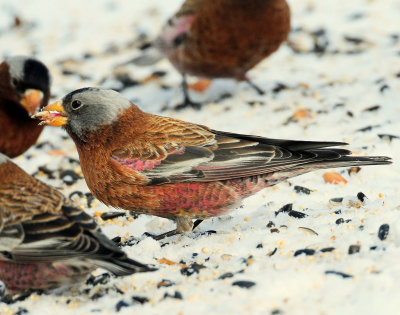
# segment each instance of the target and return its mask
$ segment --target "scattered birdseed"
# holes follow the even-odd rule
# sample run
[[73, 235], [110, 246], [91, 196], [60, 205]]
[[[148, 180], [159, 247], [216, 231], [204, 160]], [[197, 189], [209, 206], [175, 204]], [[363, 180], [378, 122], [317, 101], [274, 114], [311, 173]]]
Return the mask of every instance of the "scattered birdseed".
[[361, 167], [357, 166], [353, 167], [352, 167], [348, 169], [348, 173], [349, 175], [353, 175], [359, 173], [361, 169]]
[[295, 257], [299, 255], [304, 254], [307, 256], [313, 255], [315, 254], [315, 250], [313, 249], [299, 249], [301, 250], [296, 250], [294, 254], [294, 258]]
[[282, 207], [276, 212], [275, 211], [275, 215], [277, 215], [282, 212], [284, 213], [285, 212], [290, 212], [292, 210], [293, 206], [293, 204], [287, 204]]
[[370, 130], [375, 129], [381, 127], [381, 125], [371, 125], [364, 127], [356, 130], [356, 132], [363, 132], [372, 131]]
[[367, 111], [371, 112], [379, 110], [381, 107], [381, 105], [376, 105], [368, 107], [364, 109], [363, 110], [363, 111]]
[[189, 266], [181, 269], [181, 271], [180, 271], [182, 275], [189, 276], [193, 275], [195, 273], [199, 273], [201, 269], [207, 268], [204, 265], [196, 263], [194, 263]]
[[82, 177], [72, 170], [66, 170], [62, 172], [61, 171], [60, 178], [66, 185], [70, 186], [74, 184], [80, 179], [82, 179]]
[[118, 217], [125, 216], [126, 214], [127, 213], [119, 212], [106, 212], [101, 214], [101, 218], [104, 220], [111, 220]]
[[339, 225], [344, 223], [344, 219], [342, 218], [337, 219], [335, 222], [338, 226]]
[[350, 255], [360, 252], [360, 250], [361, 246], [359, 245], [350, 245], [348, 249], [348, 254]]
[[323, 174], [324, 181], [327, 183], [334, 184], [341, 184], [339, 183], [346, 184], [347, 182], [347, 180], [342, 177], [339, 173], [335, 172], [327, 172]]
[[335, 248], [333, 247], [326, 247], [328, 248], [324, 248], [319, 251], [323, 252], [330, 252], [335, 250]]
[[242, 288], [250, 288], [256, 285], [256, 283], [251, 281], [236, 281], [231, 284], [234, 286], [238, 286]]
[[298, 227], [298, 230], [304, 232], [308, 234], [317, 235], [318, 235], [318, 233], [312, 229], [311, 228], [303, 227]]
[[308, 215], [306, 214], [305, 213], [293, 210], [292, 210], [290, 211], [289, 211], [288, 215], [295, 218], [302, 219], [300, 218], [304, 218]]
[[344, 278], [350, 278], [354, 277], [352, 275], [337, 271], [329, 270], [324, 272], [326, 273], [324, 274], [331, 274], [340, 276]]
[[384, 240], [386, 239], [389, 233], [389, 228], [390, 228], [388, 224], [383, 224], [379, 227], [378, 234], [378, 238], [383, 241]]
[[164, 279], [162, 281], [157, 284], [157, 288], [164, 287], [169, 287], [175, 285], [175, 283], [170, 280]]
[[332, 204], [342, 204], [343, 200], [343, 198], [341, 197], [337, 197], [339, 198], [333, 198], [328, 201]]
[[109, 273], [104, 273], [97, 276], [90, 275], [86, 282], [87, 285], [95, 286], [99, 284], [103, 284], [102, 285], [106, 284], [110, 281], [110, 277], [111, 277]]
[[299, 194], [303, 193], [304, 194], [308, 195], [313, 191], [310, 189], [305, 187], [299, 186], [295, 185], [297, 186], [294, 186], [294, 188], [295, 192]]
[[273, 248], [275, 249], [271, 251], [266, 255], [269, 256], [270, 256], [270, 257], [274, 255], [277, 251], [277, 248]]
[[134, 304], [137, 303], [142, 304], [144, 304], [150, 301], [149, 300], [147, 297], [137, 296], [132, 296], [132, 300]]
[[222, 279], [231, 278], [235, 275], [234, 274], [230, 272], [226, 272], [228, 273], [225, 273], [218, 278], [219, 279], [224, 280]]
[[173, 295], [169, 294], [170, 293], [165, 293], [163, 299], [170, 298], [182, 300], [183, 299], [183, 295], [178, 291], [175, 291]]
[[400, 139], [400, 136], [393, 135], [389, 134], [378, 134], [378, 137], [382, 139], [387, 140], [390, 142], [392, 142], [393, 139]]
[[123, 308], [131, 306], [126, 302], [124, 300], [120, 300], [116, 305], [115, 307], [117, 312], [118, 312]]
[[358, 194], [357, 192], [357, 197], [361, 202], [365, 202], [363, 201], [367, 198], [365, 194], [361, 192], [360, 192]]

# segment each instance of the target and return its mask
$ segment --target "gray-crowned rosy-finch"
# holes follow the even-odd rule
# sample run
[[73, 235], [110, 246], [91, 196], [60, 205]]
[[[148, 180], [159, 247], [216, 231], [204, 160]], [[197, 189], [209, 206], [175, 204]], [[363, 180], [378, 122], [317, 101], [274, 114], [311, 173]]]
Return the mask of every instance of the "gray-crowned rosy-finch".
[[8, 58], [0, 64], [0, 153], [3, 153], [10, 157], [14, 157], [23, 153], [31, 147], [36, 141], [44, 127], [40, 126], [29, 118], [33, 114], [38, 110], [47, 105], [49, 99], [51, 79], [47, 67], [39, 61], [32, 58], [21, 56], [16, 56]]
[[[231, 78], [241, 81], [246, 81], [260, 93], [264, 92], [250, 81], [246, 74], [253, 67], [278, 49], [282, 42], [287, 39], [290, 29], [290, 10], [286, 0], [186, 0], [175, 15], [169, 19], [154, 43], [155, 48], [169, 59], [174, 66], [183, 76], [184, 105], [195, 105], [188, 96], [185, 74], [208, 78]], [[150, 58], [145, 55], [134, 60], [135, 64], [144, 65], [157, 61], [162, 55], [153, 51]]]
[[155, 270], [131, 259], [103, 234], [93, 218], [77, 207], [59, 192], [53, 188], [31, 177], [4, 155], [0, 153], [0, 280], [4, 282], [8, 291], [12, 294], [33, 290], [42, 290], [51, 289], [75, 283], [82, 280], [97, 267], [102, 267], [117, 275], [127, 275], [137, 272]]
[[96, 198], [108, 205], [136, 212], [168, 218], [175, 221], [177, 225], [177, 229], [161, 236], [189, 232], [192, 227], [192, 219], [204, 219], [224, 214], [240, 204], [241, 200], [265, 188], [276, 184], [283, 180], [318, 169], [363, 165], [391, 164], [390, 158], [381, 156], [350, 156], [351, 152], [345, 149], [330, 147], [346, 144], [338, 142], [322, 142], [270, 139], [257, 136], [230, 133], [210, 129], [205, 126], [143, 112], [135, 105], [115, 91], [95, 88], [85, 88], [69, 93], [60, 101], [48, 106], [34, 117], [42, 119], [45, 124], [64, 127], [75, 142], [80, 158], [82, 171], [88, 186]]

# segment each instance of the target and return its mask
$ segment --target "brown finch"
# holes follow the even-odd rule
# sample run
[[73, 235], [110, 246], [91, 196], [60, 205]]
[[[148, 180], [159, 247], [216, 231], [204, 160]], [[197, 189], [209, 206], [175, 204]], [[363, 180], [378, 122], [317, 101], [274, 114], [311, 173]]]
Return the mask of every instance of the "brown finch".
[[60, 101], [48, 106], [35, 116], [48, 125], [63, 126], [75, 142], [79, 155], [82, 171], [88, 186], [94, 196], [107, 205], [132, 211], [167, 218], [175, 221], [177, 225], [176, 229], [159, 237], [189, 232], [192, 228], [192, 219], [204, 219], [225, 214], [238, 205], [243, 199], [252, 195], [264, 188], [274, 185], [286, 179], [318, 169], [353, 166], [390, 164], [390, 158], [381, 156], [350, 156], [351, 152], [345, 149], [330, 147], [346, 144], [339, 142], [322, 142], [270, 139], [257, 136], [237, 134], [209, 129], [205, 126], [143, 112], [135, 105], [115, 91], [95, 88], [86, 88], [70, 92]]
[[10, 157], [14, 157], [23, 153], [31, 147], [36, 141], [43, 129], [43, 127], [31, 120], [29, 116], [36, 112], [41, 108], [47, 105], [49, 99], [51, 79], [47, 67], [39, 61], [32, 58], [21, 56], [17, 56], [8, 58], [0, 64], [0, 153], [3, 153]]
[[155, 270], [131, 259], [110, 240], [103, 234], [93, 218], [75, 206], [59, 192], [51, 187], [35, 179], [26, 173], [4, 155], [0, 153], [0, 280], [4, 282], [8, 291], [12, 294], [33, 290], [41, 290], [52, 289], [82, 281], [88, 274], [98, 267], [102, 267], [119, 276], [128, 275], [137, 272]]
[[[262, 95], [263, 91], [250, 81], [246, 74], [249, 70], [278, 49], [281, 44], [287, 39], [290, 29], [290, 8], [285, 0], [186, 0], [175, 15], [169, 19], [154, 43], [155, 48], [164, 55], [183, 76], [184, 105], [197, 105], [189, 99], [185, 74], [208, 78], [231, 78], [241, 81], [246, 81]], [[135, 64], [142, 65], [150, 64], [159, 60], [161, 55], [153, 51], [153, 55], [149, 53], [133, 60]]]

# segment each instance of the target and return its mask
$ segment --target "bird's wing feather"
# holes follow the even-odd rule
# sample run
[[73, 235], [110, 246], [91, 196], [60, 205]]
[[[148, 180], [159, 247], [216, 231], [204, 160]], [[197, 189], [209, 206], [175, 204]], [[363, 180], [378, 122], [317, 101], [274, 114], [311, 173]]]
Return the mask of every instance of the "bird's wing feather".
[[7, 250], [11, 255], [13, 261], [43, 261], [66, 260], [78, 256], [89, 256], [95, 254], [100, 248], [99, 242], [92, 235], [97, 232], [98, 228], [94, 220], [80, 209], [68, 206], [63, 206], [60, 214], [55, 214], [45, 213], [34, 215], [30, 220], [26, 220], [16, 224], [8, 225], [0, 234], [1, 239], [7, 236], [7, 231], [17, 230], [23, 237], [19, 237], [20, 242], [8, 246]]
[[139, 271], [144, 271], [152, 269], [131, 259], [100, 231], [101, 230], [92, 217], [77, 207], [60, 193], [51, 187], [31, 177], [11, 161], [0, 164], [0, 260], [28, 263], [39, 262], [50, 262], [83, 259], [105, 268], [117, 275], [124, 275]]
[[62, 194], [43, 183], [26, 174], [25, 172], [10, 161], [0, 166], [7, 169], [7, 173], [4, 174], [8, 179], [0, 184], [0, 232], [2, 227], [14, 225], [33, 218], [33, 216], [46, 212], [53, 213], [59, 213], [65, 198]]
[[[203, 126], [193, 125], [177, 125], [170, 120], [170, 128], [159, 130], [160, 136], [158, 137], [153, 134], [151, 140], [135, 145], [136, 150], [132, 150], [132, 146], [119, 151], [114, 151], [112, 157], [117, 164], [124, 169], [138, 173], [146, 179], [145, 184], [149, 185], [187, 181], [194, 182], [202, 182], [223, 180], [258, 175], [300, 166], [304, 164], [324, 159], [337, 159], [350, 153], [347, 149], [326, 149], [326, 147], [344, 144], [333, 142], [316, 142], [281, 140], [271, 139], [254, 136], [221, 132], [207, 129]], [[146, 151], [151, 147], [150, 152]], [[142, 150], [143, 154], [138, 153]]]
[[[80, 209], [66, 204], [61, 209], [63, 215], [56, 215], [47, 213], [36, 215], [29, 221], [19, 223], [17, 226], [23, 231], [23, 237], [20, 243], [12, 249], [8, 251], [6, 256], [0, 252], [0, 258], [10, 260], [16, 262], [50, 262], [70, 260], [79, 258], [92, 261], [93, 263], [110, 271], [117, 275], [126, 275], [141, 271], [150, 271], [154, 269], [128, 258], [126, 254], [104, 235], [92, 217]], [[0, 233], [0, 240], [4, 234]]]

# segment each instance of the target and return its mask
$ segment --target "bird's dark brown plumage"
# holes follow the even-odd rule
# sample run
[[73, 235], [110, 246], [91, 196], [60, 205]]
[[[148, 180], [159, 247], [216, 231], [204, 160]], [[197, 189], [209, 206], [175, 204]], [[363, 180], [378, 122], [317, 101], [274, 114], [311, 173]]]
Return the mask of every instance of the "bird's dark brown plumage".
[[4, 282], [8, 290], [12, 293], [41, 289], [50, 289], [78, 282], [83, 279], [97, 267], [102, 267], [118, 275], [127, 275], [140, 271], [150, 271], [150, 268], [131, 259], [103, 234], [95, 222], [91, 217], [68, 200], [58, 191], [28, 175], [10, 160], [0, 153], [0, 280]]
[[246, 79], [246, 72], [279, 48], [281, 43], [286, 40], [290, 29], [290, 9], [285, 0], [249, 0], [245, 1], [239, 0], [187, 0], [173, 17], [168, 21], [156, 42], [156, 46], [165, 54], [176, 68], [182, 73], [211, 78], [234, 78], [240, 80]]
[[[30, 117], [34, 110], [41, 108], [47, 105], [50, 95], [50, 76], [47, 67], [39, 61], [28, 57], [12, 57], [0, 63], [0, 152], [10, 157], [14, 157], [23, 153], [31, 147], [37, 140], [44, 127], [39, 125], [34, 121]], [[27, 104], [23, 101], [26, 91], [32, 91], [30, 90], [42, 93], [41, 99], [34, 104]], [[27, 110], [33, 110], [29, 113]], [[16, 73], [12, 72], [19, 71]]]
[[[188, 95], [186, 79], [186, 74], [209, 78], [231, 78], [241, 81], [247, 81], [258, 93], [263, 94], [262, 90], [249, 80], [246, 74], [249, 70], [278, 49], [281, 44], [287, 39], [290, 29], [290, 8], [285, 0], [186, 0], [178, 11], [167, 22], [153, 45], [163, 53], [183, 76], [184, 105], [191, 105], [196, 107], [198, 104], [192, 102]], [[151, 59], [158, 60], [158, 57], [152, 58], [143, 57], [133, 60], [137, 64], [148, 64]]]

